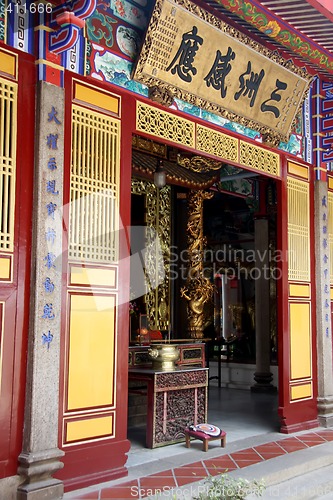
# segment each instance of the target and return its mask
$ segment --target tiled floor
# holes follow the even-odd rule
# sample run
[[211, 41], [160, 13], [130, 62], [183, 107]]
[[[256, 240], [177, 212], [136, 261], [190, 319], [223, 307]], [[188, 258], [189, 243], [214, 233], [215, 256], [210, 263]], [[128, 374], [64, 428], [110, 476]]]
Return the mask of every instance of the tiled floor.
[[82, 499], [102, 499], [106, 500], [113, 499], [123, 499], [144, 498], [149, 495], [157, 494], [165, 489], [177, 488], [203, 479], [210, 475], [212, 476], [237, 469], [243, 468], [275, 457], [327, 442], [333, 440], [333, 430], [316, 430], [297, 436], [299, 437], [286, 438], [262, 445], [257, 446], [232, 453], [224, 454], [221, 449], [221, 455], [214, 458], [200, 460], [180, 467], [176, 467], [159, 473], [149, 475], [130, 481], [125, 481], [121, 484], [114, 486], [105, 486], [87, 494], [77, 494], [77, 496], [71, 496], [71, 498]]
[[[132, 433], [132, 445], [127, 465], [130, 470], [139, 464], [143, 465], [141, 474], [133, 480], [129, 478], [96, 486], [80, 492], [73, 492], [64, 497], [77, 500], [86, 499], [99, 500], [144, 498], [166, 488], [177, 488], [198, 481], [207, 477], [242, 468], [286, 454], [333, 440], [333, 430], [317, 429], [290, 437], [276, 433], [278, 424], [277, 413], [277, 395], [270, 395], [252, 394], [247, 391], [234, 391], [210, 387], [209, 421], [223, 428], [227, 433], [227, 445], [237, 444], [239, 439], [267, 434], [268, 439], [272, 435], [272, 441], [240, 449], [226, 453], [225, 449], [212, 445], [220, 442], [216, 441], [210, 443], [208, 454], [201, 452], [202, 442], [194, 441], [189, 451], [184, 447], [184, 443], [150, 450], [143, 447], [144, 439], [144, 432]], [[152, 473], [153, 469], [152, 464], [157, 462], [164, 471]], [[178, 460], [186, 450], [187, 463], [180, 465]], [[210, 456], [210, 451], [215, 456]]]
[[[277, 394], [256, 394], [246, 390], [235, 390], [220, 388], [210, 382], [209, 391], [208, 421], [226, 431], [227, 435], [227, 443], [234, 442], [246, 438], [271, 432], [278, 432], [279, 428], [279, 421], [277, 413], [278, 405], [278, 401]], [[184, 443], [177, 444], [171, 446], [153, 449], [153, 450], [145, 448], [145, 429], [144, 427], [130, 429], [128, 436], [131, 442], [131, 448], [128, 456], [127, 467], [131, 467], [165, 458], [166, 453], [170, 456], [177, 456], [184, 453]]]

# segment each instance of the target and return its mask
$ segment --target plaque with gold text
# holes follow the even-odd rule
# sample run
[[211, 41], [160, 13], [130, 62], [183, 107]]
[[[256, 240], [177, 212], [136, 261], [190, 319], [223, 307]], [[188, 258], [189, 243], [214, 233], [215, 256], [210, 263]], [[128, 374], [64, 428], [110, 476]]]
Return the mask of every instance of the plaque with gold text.
[[293, 121], [303, 101], [312, 77], [303, 69], [284, 59], [278, 54], [266, 48], [187, 0], [157, 0], [138, 61], [132, 77], [150, 87], [157, 87], [161, 91], [251, 128], [259, 131], [265, 136], [280, 140], [287, 140], [290, 134]]

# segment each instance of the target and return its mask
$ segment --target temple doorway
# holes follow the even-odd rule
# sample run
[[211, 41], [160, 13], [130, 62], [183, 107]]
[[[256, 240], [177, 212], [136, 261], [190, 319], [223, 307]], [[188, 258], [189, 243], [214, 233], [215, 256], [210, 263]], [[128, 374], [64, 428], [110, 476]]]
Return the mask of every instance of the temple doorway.
[[[251, 400], [255, 407], [261, 404], [260, 398], [268, 398], [271, 403], [265, 403], [268, 410], [262, 427], [278, 431], [277, 401], [278, 369], [277, 314], [277, 281], [279, 277], [279, 254], [277, 244], [277, 191], [276, 181], [258, 174], [220, 163], [221, 168], [201, 173], [181, 167], [177, 162], [178, 151], [166, 148], [163, 154], [148, 154], [137, 149], [133, 150], [132, 205], [132, 254], [140, 253], [148, 242], [145, 227], [152, 226], [160, 240], [160, 254], [164, 259], [163, 279], [154, 289], [151, 268], [144, 269], [138, 281], [138, 267], [131, 267], [130, 338], [131, 345], [147, 346], [155, 339], [178, 341], [189, 337], [187, 300], [181, 294], [187, 279], [188, 261], [188, 193], [195, 190], [209, 190], [212, 196], [204, 200], [202, 226], [204, 242], [203, 253], [203, 270], [205, 277], [211, 284], [213, 292], [205, 304], [202, 338], [192, 338], [193, 342], [204, 343], [206, 360], [209, 364], [209, 399], [208, 414], [220, 411], [222, 416], [225, 402], [231, 399], [240, 416], [244, 417], [243, 403], [248, 405]], [[129, 439], [145, 434], [146, 405], [145, 388], [131, 386], [129, 392]], [[154, 172], [161, 159], [166, 173], [166, 186], [161, 188], [154, 187]], [[149, 366], [150, 361], [147, 353], [142, 353], [140, 359], [143, 366]], [[258, 318], [258, 295], [263, 301], [264, 315], [260, 309]], [[153, 268], [159, 269], [159, 264], [153, 264]]]

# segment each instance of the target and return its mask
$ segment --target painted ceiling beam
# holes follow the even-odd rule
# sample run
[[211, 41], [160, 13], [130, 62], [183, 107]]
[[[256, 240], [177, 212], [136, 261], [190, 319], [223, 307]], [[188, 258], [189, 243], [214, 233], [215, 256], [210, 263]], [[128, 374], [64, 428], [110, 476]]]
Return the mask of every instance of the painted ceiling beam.
[[[286, 22], [255, 0], [250, 2], [242, 0], [215, 0], [218, 4], [222, 5], [225, 9], [239, 17], [283, 46], [287, 48], [295, 54], [318, 68], [318, 70], [323, 70], [333, 76], [333, 54]], [[311, 0], [311, 5], [317, 3]]]

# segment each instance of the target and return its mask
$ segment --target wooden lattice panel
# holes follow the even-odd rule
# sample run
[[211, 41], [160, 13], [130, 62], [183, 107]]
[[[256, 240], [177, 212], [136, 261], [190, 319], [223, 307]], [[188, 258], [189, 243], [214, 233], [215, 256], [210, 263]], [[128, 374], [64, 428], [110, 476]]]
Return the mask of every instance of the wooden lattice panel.
[[330, 259], [330, 283], [333, 284], [333, 192], [328, 191], [328, 232]]
[[280, 157], [278, 154], [255, 145], [240, 140], [240, 153], [239, 162], [243, 165], [268, 174], [272, 175], [276, 177], [280, 177]]
[[[170, 319], [170, 265], [171, 227], [170, 223], [171, 217], [171, 192], [170, 185], [158, 190], [154, 184], [148, 181], [132, 179], [132, 194], [145, 195], [145, 214], [146, 222], [145, 245], [145, 274], [147, 281], [147, 290], [145, 297], [149, 328], [155, 330], [168, 330]], [[163, 256], [163, 263], [160, 261]]]
[[212, 129], [197, 124], [196, 135], [196, 149], [209, 154], [220, 157], [219, 158], [231, 161], [238, 162], [238, 139], [227, 135]]
[[14, 215], [15, 193], [16, 169], [16, 138], [17, 104], [17, 85], [0, 78], [0, 250], [5, 251], [13, 251], [14, 234]]
[[195, 124], [188, 120], [137, 101], [136, 127], [137, 131], [143, 132], [176, 143], [192, 147], [195, 147], [195, 136], [194, 132], [195, 128]]
[[118, 197], [119, 181], [120, 135], [120, 123], [112, 117], [74, 105], [72, 115], [72, 157], [69, 255], [73, 259], [81, 259], [86, 261], [113, 262], [118, 261], [119, 201]]
[[309, 206], [309, 183], [293, 178], [288, 178], [287, 182], [288, 190], [288, 274], [289, 280], [302, 281], [310, 281], [310, 229]]

